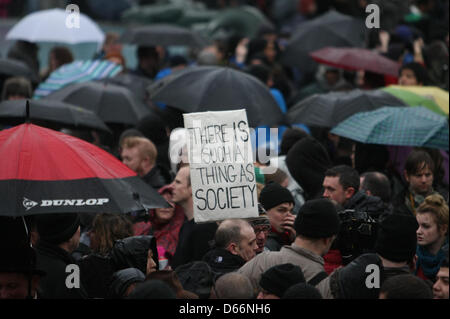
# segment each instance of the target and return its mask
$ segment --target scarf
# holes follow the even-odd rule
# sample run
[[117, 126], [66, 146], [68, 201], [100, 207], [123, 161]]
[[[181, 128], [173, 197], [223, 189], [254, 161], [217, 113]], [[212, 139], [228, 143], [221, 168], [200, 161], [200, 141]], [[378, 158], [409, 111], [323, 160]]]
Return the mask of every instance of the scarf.
[[440, 268], [441, 263], [445, 258], [445, 252], [443, 247], [448, 244], [448, 237], [446, 241], [436, 255], [432, 255], [432, 254], [428, 252], [426, 248], [421, 246], [417, 246], [416, 253], [418, 257], [416, 268], [416, 275], [418, 269], [421, 268], [425, 276], [433, 281]]

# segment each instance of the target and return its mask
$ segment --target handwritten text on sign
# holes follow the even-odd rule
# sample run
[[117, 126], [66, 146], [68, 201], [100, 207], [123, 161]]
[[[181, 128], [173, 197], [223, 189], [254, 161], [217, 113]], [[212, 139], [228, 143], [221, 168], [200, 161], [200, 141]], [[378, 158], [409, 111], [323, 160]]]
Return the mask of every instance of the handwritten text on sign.
[[231, 218], [243, 218], [254, 217], [258, 216], [257, 205], [257, 193], [249, 129], [245, 109], [235, 111], [191, 113], [183, 115], [188, 136], [187, 135], [192, 191], [194, 204], [194, 218], [196, 222], [204, 222], [221, 220]]

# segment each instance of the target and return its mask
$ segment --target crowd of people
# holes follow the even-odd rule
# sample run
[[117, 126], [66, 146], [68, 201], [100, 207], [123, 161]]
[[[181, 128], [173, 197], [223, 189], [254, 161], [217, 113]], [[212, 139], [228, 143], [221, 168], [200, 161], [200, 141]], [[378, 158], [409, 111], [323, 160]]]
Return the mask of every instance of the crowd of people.
[[[260, 216], [247, 219], [229, 219], [218, 222], [196, 224], [189, 163], [185, 160], [175, 163], [169, 154], [173, 136], [183, 127], [182, 112], [168, 105], [145, 100], [153, 112], [134, 126], [114, 127], [113, 137], [97, 132], [66, 131], [106, 150], [118, 158], [171, 205], [166, 208], [158, 208], [137, 214], [76, 214], [63, 212], [22, 218], [0, 217], [0, 232], [2, 257], [0, 261], [0, 298], [77, 299], [336, 299], [448, 299], [448, 234], [449, 214], [448, 151], [419, 147], [407, 148], [407, 158], [400, 164], [391, 156], [386, 146], [359, 143], [330, 133], [330, 128], [309, 127], [301, 123], [297, 126], [283, 127], [278, 152], [268, 163], [256, 158], [254, 163]], [[365, 17], [365, 7], [372, 1], [295, 1], [294, 11], [289, 13], [273, 10], [275, 1], [203, 1], [213, 8], [245, 4], [257, 6], [274, 24], [274, 29], [262, 28], [253, 39], [236, 34], [216, 39], [207, 47], [188, 56], [171, 55], [165, 47], [140, 47], [136, 50], [137, 68], [128, 69], [118, 34], [109, 33], [101, 50], [95, 57], [123, 65], [123, 72], [155, 81], [181, 70], [201, 65], [227, 66], [254, 76], [269, 88], [281, 111], [285, 113], [295, 104], [311, 95], [358, 88], [368, 90], [384, 87], [390, 84], [439, 87], [448, 91], [448, 0], [395, 1], [412, 16], [421, 17], [417, 20], [391, 16], [389, 21], [383, 20], [382, 29], [368, 30], [366, 47], [402, 64], [397, 78], [366, 72], [351, 72], [332, 67], [319, 66], [313, 73], [284, 65], [279, 59], [291, 30], [331, 9], [360, 18]], [[8, 58], [21, 60], [44, 81], [55, 70], [75, 59], [67, 47], [55, 47], [50, 51], [48, 69], [40, 70], [37, 55], [38, 45], [18, 40], [8, 53]], [[0, 78], [1, 100], [31, 99], [38, 84], [25, 77], [5, 77]], [[73, 276], [66, 271], [69, 264], [78, 267]], [[367, 266], [376, 267], [374, 276], [367, 272]], [[10, 125], [2, 122], [0, 129], [9, 129]], [[275, 168], [273, 173], [265, 173], [268, 167]]]

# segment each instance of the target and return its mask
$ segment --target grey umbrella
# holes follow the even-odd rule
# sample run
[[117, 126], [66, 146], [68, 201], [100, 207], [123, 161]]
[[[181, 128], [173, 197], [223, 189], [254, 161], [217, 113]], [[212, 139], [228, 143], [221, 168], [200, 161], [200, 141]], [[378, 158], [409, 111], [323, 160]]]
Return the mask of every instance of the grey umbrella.
[[320, 127], [333, 127], [355, 113], [374, 110], [381, 107], [388, 106], [406, 106], [406, 104], [392, 95], [380, 90], [375, 90], [369, 91], [356, 89], [349, 92], [333, 92], [325, 94], [316, 94], [305, 99], [294, 105], [288, 112], [286, 116], [290, 124], [302, 123], [308, 125]]
[[131, 91], [124, 87], [112, 84], [96, 82], [84, 82], [67, 86], [45, 97], [41, 100], [55, 100], [78, 105], [82, 107], [90, 110], [97, 114], [105, 123], [113, 123], [130, 125], [134, 125], [141, 119], [150, 113], [149, 107], [136, 97]]
[[147, 94], [146, 89], [152, 82], [149, 78], [128, 73], [120, 73], [113, 77], [101, 79], [97, 82], [113, 84], [121, 86], [126, 88], [133, 92], [139, 99], [144, 100], [147, 98]]
[[365, 27], [363, 21], [334, 11], [330, 11], [310, 21], [305, 22], [301, 24], [294, 30], [282, 56], [282, 62], [286, 65], [298, 67], [304, 72], [312, 72], [317, 65], [309, 55], [312, 52], [329, 46], [340, 47], [362, 47], [365, 39]]
[[[100, 118], [93, 112], [80, 107], [59, 101], [47, 100], [12, 100], [8, 101], [4, 101], [0, 103], [0, 121], [12, 125], [22, 124], [27, 118], [31, 120], [36, 120], [51, 124], [53, 128], [54, 126], [61, 127], [94, 129], [109, 132], [110, 130]], [[27, 115], [27, 102], [29, 105], [29, 111]]]
[[123, 33], [119, 40], [120, 42], [145, 46], [175, 46], [204, 47], [206, 44], [206, 40], [202, 38], [199, 34], [187, 28], [166, 24], [152, 24], [154, 25], [149, 25], [130, 28]]
[[220, 111], [241, 109], [246, 108], [250, 127], [279, 125], [283, 119], [283, 115], [277, 103], [271, 94], [269, 88], [256, 78], [243, 72], [226, 67], [206, 66], [199, 66], [185, 69], [153, 83], [148, 89], [151, 101], [164, 103], [186, 112]]
[[37, 83], [39, 82], [39, 79], [37, 75], [24, 63], [20, 61], [14, 59], [10, 59], [0, 58], [0, 75], [15, 76], [23, 76], [27, 78], [32, 82]]

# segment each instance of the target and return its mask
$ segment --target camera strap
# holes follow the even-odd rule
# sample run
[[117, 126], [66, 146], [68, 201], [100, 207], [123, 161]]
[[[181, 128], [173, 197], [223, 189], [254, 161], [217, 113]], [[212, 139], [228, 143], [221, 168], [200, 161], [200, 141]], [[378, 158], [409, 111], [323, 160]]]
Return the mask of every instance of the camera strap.
[[311, 279], [307, 282], [309, 284], [313, 286], [317, 286], [321, 281], [328, 277], [328, 274], [324, 271], [322, 271], [317, 274]]

